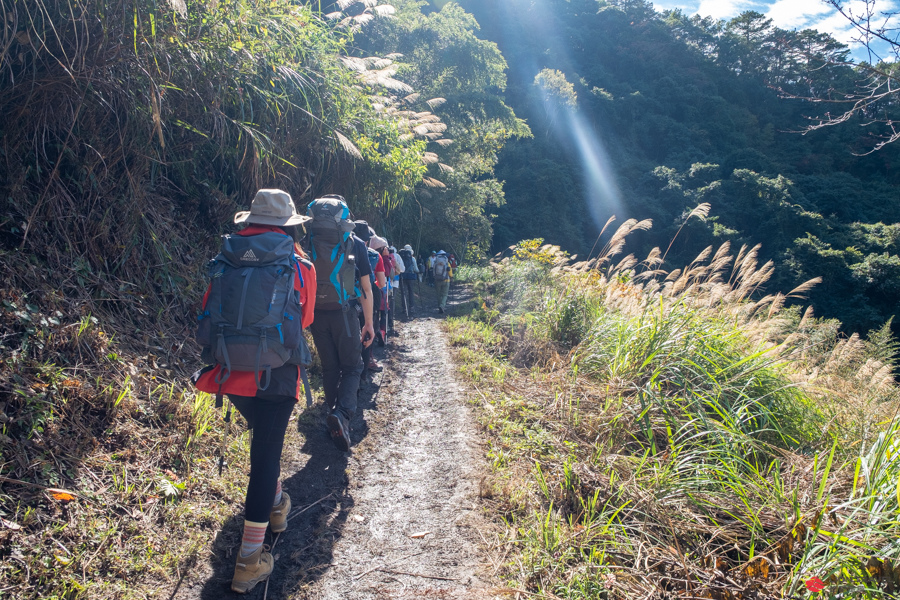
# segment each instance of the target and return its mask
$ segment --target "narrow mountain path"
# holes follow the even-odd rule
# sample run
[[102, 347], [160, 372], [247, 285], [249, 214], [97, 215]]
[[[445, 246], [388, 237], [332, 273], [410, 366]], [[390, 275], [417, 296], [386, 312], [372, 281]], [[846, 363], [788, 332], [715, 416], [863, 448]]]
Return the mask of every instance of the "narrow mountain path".
[[[294, 502], [288, 530], [274, 545], [276, 568], [267, 589], [261, 584], [246, 597], [276, 600], [416, 598], [454, 598], [477, 599], [497, 597], [491, 575], [494, 569], [484, 551], [489, 528], [483, 516], [478, 491], [485, 465], [476, 425], [459, 386], [439, 316], [429, 307], [415, 310], [411, 320], [396, 323], [399, 336], [389, 338], [388, 347], [377, 351], [385, 369], [370, 376], [360, 395], [360, 409], [352, 425], [353, 453], [339, 453], [325, 433], [324, 412], [315, 409], [301, 415], [299, 429], [292, 427], [282, 463], [286, 489]], [[170, 598], [215, 599], [232, 597], [229, 586], [242, 519], [238, 508], [233, 519], [222, 528], [213, 546], [211, 556], [180, 582]], [[423, 299], [431, 305], [431, 289], [424, 288]]]

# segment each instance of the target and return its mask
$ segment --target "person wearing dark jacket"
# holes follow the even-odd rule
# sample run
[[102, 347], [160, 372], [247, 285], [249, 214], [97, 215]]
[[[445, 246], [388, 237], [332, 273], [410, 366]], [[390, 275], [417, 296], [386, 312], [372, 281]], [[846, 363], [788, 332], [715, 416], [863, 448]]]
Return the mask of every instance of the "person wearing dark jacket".
[[[358, 294], [354, 293], [348, 305], [352, 316], [362, 313], [362, 325], [357, 318], [347, 318], [343, 306], [331, 307], [317, 305], [314, 320], [310, 328], [322, 366], [323, 389], [326, 405], [333, 410], [327, 419], [329, 432], [337, 448], [343, 451], [349, 451], [351, 446], [350, 424], [357, 410], [357, 396], [364, 367], [362, 357], [362, 350], [374, 341], [373, 306], [373, 296], [370, 276], [372, 272], [367, 256], [367, 248], [364, 242], [351, 233], [353, 259], [356, 265], [355, 276]], [[347, 211], [345, 200], [339, 195], [326, 195], [322, 199], [339, 200]], [[322, 279], [320, 286], [333, 284]]]

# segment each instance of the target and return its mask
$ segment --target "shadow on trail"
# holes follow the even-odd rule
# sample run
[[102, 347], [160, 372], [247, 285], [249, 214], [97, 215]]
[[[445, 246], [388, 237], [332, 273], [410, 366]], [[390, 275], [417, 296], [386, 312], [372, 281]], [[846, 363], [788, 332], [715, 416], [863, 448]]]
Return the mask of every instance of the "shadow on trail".
[[[346, 470], [350, 455], [336, 449], [327, 431], [325, 421], [327, 413], [319, 403], [314, 409], [302, 412], [298, 421], [292, 421], [288, 427], [298, 426], [305, 441], [300, 451], [309, 460], [293, 475], [288, 474], [289, 465], [284, 466], [283, 488], [291, 495], [292, 509], [287, 531], [282, 534], [272, 550], [276, 565], [268, 584], [267, 600], [282, 600], [292, 597], [298, 589], [317, 581], [332, 565], [334, 544], [341, 538], [343, 527], [354, 503]], [[181, 581], [171, 597], [210, 600], [229, 598], [262, 599], [265, 593], [265, 583], [258, 584], [249, 594], [239, 595], [231, 592], [230, 585], [242, 533], [243, 515], [239, 514], [228, 520], [216, 536], [210, 560], [212, 574], [203, 582], [195, 582], [195, 590], [185, 591]], [[365, 411], [377, 410], [378, 387], [369, 374], [359, 394], [357, 415], [353, 418], [351, 436], [354, 448], [368, 434], [369, 428], [363, 416]], [[273, 541], [271, 532], [267, 532], [265, 544], [271, 545]], [[375, 349], [379, 359], [383, 361], [384, 349]]]
[[[283, 486], [292, 498], [292, 510], [287, 531], [281, 535], [272, 551], [276, 561], [267, 591], [264, 583], [258, 584], [249, 594], [239, 595], [229, 591], [235, 560], [242, 534], [243, 514], [239, 513], [227, 521], [217, 534], [212, 546], [208, 569], [195, 569], [206, 573], [192, 576], [190, 564], [169, 597], [173, 600], [216, 600], [238, 598], [281, 600], [304, 596], [302, 589], [321, 579], [333, 566], [335, 544], [341, 539], [347, 519], [354, 505], [353, 486], [347, 474], [350, 455], [336, 449], [327, 432], [325, 421], [327, 414], [321, 403], [311, 410], [304, 410], [302, 400], [299, 407], [299, 430], [304, 440], [299, 459], [307, 462], [289, 464], [291, 437], [286, 440], [283, 467]], [[417, 286], [415, 304], [409, 318], [397, 316], [397, 326], [402, 328], [409, 319], [445, 317], [465, 313], [474, 296], [467, 285], [451, 284], [447, 314], [437, 312], [438, 297], [434, 289], [424, 284]], [[357, 414], [353, 419], [351, 436], [354, 449], [369, 433], [369, 426], [364, 417], [367, 411], [377, 411], [382, 374], [369, 373], [360, 391]], [[388, 347], [375, 347], [375, 357], [384, 363], [390, 354], [402, 361], [407, 350], [406, 345], [389, 338]], [[353, 572], [365, 571], [365, 565], [341, 565]], [[271, 545], [274, 540], [268, 532], [265, 543]], [[298, 426], [293, 420], [288, 427]]]

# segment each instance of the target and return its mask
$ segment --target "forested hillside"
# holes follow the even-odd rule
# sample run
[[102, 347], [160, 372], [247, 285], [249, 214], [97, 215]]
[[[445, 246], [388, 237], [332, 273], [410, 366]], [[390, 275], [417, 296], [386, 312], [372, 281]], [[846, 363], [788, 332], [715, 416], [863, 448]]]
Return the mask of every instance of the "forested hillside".
[[[865, 73], [831, 63], [846, 59], [849, 50], [826, 34], [810, 31], [792, 32], [776, 29], [762, 14], [749, 12], [727, 23], [672, 12], [660, 13], [645, 1], [566, 0], [487, 2], [463, 0], [462, 5], [480, 20], [482, 37], [496, 41], [510, 64], [507, 102], [529, 123], [535, 138], [512, 141], [501, 155], [496, 177], [505, 182], [506, 205], [498, 211], [494, 247], [499, 250], [522, 239], [541, 237], [573, 253], [588, 254], [606, 217], [654, 219], [653, 231], [641, 237], [636, 255], [653, 246], [667, 247], [691, 209], [704, 202], [712, 204], [708, 219], [689, 221], [668, 254], [669, 265], [681, 266], [707, 247], [727, 240], [736, 245], [762, 243], [761, 256], [775, 261], [777, 270], [767, 290], [784, 292], [816, 276], [824, 280], [810, 295], [818, 316], [839, 318], [847, 331], [864, 331], [881, 325], [897, 313], [900, 278], [898, 147], [890, 145], [870, 153], [888, 131], [882, 126], [860, 127], [861, 119], [800, 135], [821, 116], [841, 114], [848, 106], [810, 102], [814, 99], [840, 99], [866, 81]], [[890, 97], [867, 105], [866, 117], [890, 115], [895, 109]]]

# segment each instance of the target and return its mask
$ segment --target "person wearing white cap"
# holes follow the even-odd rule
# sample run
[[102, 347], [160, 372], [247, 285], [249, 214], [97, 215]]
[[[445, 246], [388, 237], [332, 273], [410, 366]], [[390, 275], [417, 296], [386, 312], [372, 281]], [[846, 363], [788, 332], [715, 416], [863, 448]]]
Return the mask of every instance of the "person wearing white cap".
[[450, 270], [449, 261], [446, 253], [441, 249], [435, 257], [432, 270], [433, 270], [436, 290], [439, 300], [438, 310], [442, 313], [446, 310], [446, 305], [449, 291], [450, 279]]
[[415, 305], [414, 298], [414, 289], [413, 282], [417, 281], [419, 272], [412, 247], [407, 243], [399, 253], [404, 269], [400, 277], [402, 283], [401, 294], [406, 305], [407, 309], [407, 314], [411, 312]]

